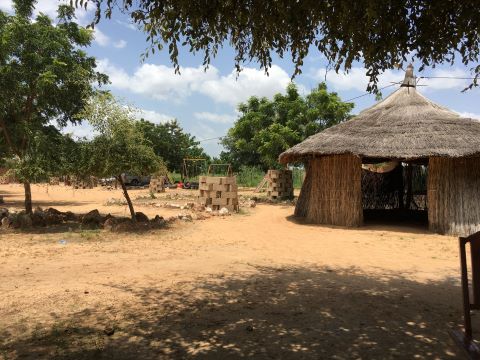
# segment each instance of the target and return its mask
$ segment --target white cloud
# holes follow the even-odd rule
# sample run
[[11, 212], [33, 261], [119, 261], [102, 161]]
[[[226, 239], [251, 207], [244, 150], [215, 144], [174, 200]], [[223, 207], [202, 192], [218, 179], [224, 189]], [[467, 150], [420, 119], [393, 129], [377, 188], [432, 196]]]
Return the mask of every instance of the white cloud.
[[13, 1], [9, 0], [0, 0], [0, 10], [2, 10], [8, 12], [12, 12], [13, 10]]
[[175, 74], [172, 68], [162, 65], [144, 64], [135, 70], [134, 75], [129, 75], [125, 70], [110, 63], [109, 59], [99, 60], [99, 71], [103, 72], [109, 75], [113, 87], [130, 91], [135, 93], [147, 95], [159, 100], [165, 100], [170, 99], [178, 101], [186, 97], [192, 93], [197, 84], [202, 83], [211, 78], [218, 78], [217, 71], [214, 67], [205, 73], [202, 67], [194, 68], [189, 67], [181, 69], [181, 75]]
[[208, 112], [194, 112], [194, 117], [199, 120], [204, 120], [215, 123], [228, 124], [230, 124], [234, 122], [235, 116], [230, 114], [220, 114]]
[[235, 70], [226, 76], [217, 77], [206, 81], [200, 84], [196, 84], [197, 91], [208, 96], [217, 102], [235, 105], [246, 100], [251, 96], [270, 97], [277, 93], [283, 93], [290, 82], [290, 78], [286, 71], [274, 64], [269, 71], [269, 76], [266, 75], [263, 70], [259, 70], [252, 68], [244, 68], [238, 76]]
[[110, 44], [110, 40], [109, 36], [105, 35], [100, 29], [96, 27], [94, 31], [94, 41], [100, 46], [104, 47], [109, 45]]
[[462, 117], [466, 118], [470, 118], [480, 120], [480, 114], [478, 114], [470, 112], [456, 112]]
[[[364, 68], [358, 67], [354, 67], [347, 73], [343, 73], [341, 72], [337, 73], [333, 70], [328, 71], [326, 75], [327, 84], [331, 85], [336, 90], [350, 90], [365, 91], [368, 85], [369, 79]], [[379, 78], [379, 87], [389, 85], [393, 82], [398, 82], [404, 79], [404, 72], [398, 71], [386, 70]], [[311, 75], [316, 81], [324, 81], [326, 69], [324, 68], [320, 68]]]
[[[37, 16], [40, 12], [54, 19], [57, 17], [57, 10], [59, 5], [64, 4], [70, 5], [70, 0], [38, 0], [35, 6], [34, 12], [34, 16]], [[78, 7], [76, 11], [76, 16], [80, 23], [85, 22], [87, 14], [93, 9], [91, 5], [86, 11], [83, 7]], [[13, 11], [13, 0], [0, 0], [0, 9], [7, 12], [12, 13]]]
[[124, 39], [120, 40], [116, 42], [114, 42], [113, 46], [116, 48], [125, 48], [127, 44], [127, 43]]
[[203, 94], [220, 103], [226, 103], [234, 106], [254, 95], [270, 97], [279, 92], [283, 92], [290, 81], [288, 74], [281, 68], [275, 64], [270, 70], [270, 76], [265, 75], [263, 71], [252, 68], [245, 68], [238, 77], [235, 71], [225, 76], [221, 76], [218, 70], [212, 66], [205, 72], [203, 66], [195, 67], [184, 67], [180, 69], [181, 75], [175, 74], [173, 68], [163, 65], [143, 64], [130, 75], [123, 69], [114, 65], [107, 59], [99, 60], [99, 70], [109, 75], [113, 87], [152, 97], [161, 100], [181, 101], [193, 93]]
[[96, 134], [93, 128], [87, 121], [83, 121], [81, 124], [75, 125], [74, 125], [70, 123], [63, 127], [61, 131], [65, 134], [71, 134], [75, 137], [79, 138], [83, 138], [92, 139], [95, 134]]
[[137, 109], [137, 113], [136, 115], [138, 119], [143, 118], [149, 121], [157, 124], [166, 122], [167, 121], [173, 119], [173, 117], [168, 115], [151, 110], [139, 109]]
[[134, 31], [138, 30], [138, 26], [131, 22], [122, 21], [117, 19], [114, 21], [119, 24], [129, 29]]
[[[332, 70], [328, 72], [326, 77], [327, 83], [337, 90], [350, 90], [365, 91], [369, 82], [369, 78], [366, 74], [366, 70], [361, 67], [354, 67], [347, 73], [337, 73]], [[421, 91], [455, 89], [462, 89], [467, 86], [469, 80], [457, 79], [419, 79], [418, 85], [427, 85], [420, 87]], [[401, 70], [396, 71], [392, 70], [387, 70], [379, 76], [379, 87], [383, 87], [391, 84], [395, 82], [402, 82], [405, 73]], [[434, 69], [428, 73], [428, 76], [435, 77], [470, 77], [468, 72], [459, 68], [452, 68], [450, 69]], [[325, 81], [325, 68], [320, 68], [312, 73], [311, 76], [318, 81]], [[415, 73], [418, 76], [422, 76], [422, 74]]]

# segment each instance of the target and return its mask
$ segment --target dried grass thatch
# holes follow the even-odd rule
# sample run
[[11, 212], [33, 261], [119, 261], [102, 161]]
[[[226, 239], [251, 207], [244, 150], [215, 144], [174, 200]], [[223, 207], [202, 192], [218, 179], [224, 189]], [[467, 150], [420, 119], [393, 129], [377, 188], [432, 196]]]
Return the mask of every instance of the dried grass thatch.
[[410, 84], [412, 74], [407, 74], [404, 85], [385, 99], [372, 107], [363, 111], [357, 116], [350, 120], [327, 129], [308, 138], [280, 155], [280, 162], [285, 163], [305, 160], [312, 156], [342, 154], [351, 154], [366, 158], [382, 158], [405, 160], [410, 160], [432, 156], [451, 157], [462, 157], [476, 155], [480, 155], [480, 121], [461, 117], [456, 113], [434, 103], [419, 93], [415, 87], [406, 86], [405, 83]]
[[338, 155], [336, 156], [327, 156], [314, 159], [310, 162], [307, 171], [306, 176], [295, 211], [295, 215], [303, 217], [309, 222], [321, 224], [326, 224], [346, 226], [360, 226], [363, 222], [362, 196], [361, 183], [361, 159], [351, 155]]
[[427, 190], [428, 202], [428, 210], [429, 226], [432, 231], [446, 234], [466, 236], [471, 234], [480, 230], [480, 163], [478, 158], [449, 159], [449, 158], [432, 157], [429, 161], [429, 169]]

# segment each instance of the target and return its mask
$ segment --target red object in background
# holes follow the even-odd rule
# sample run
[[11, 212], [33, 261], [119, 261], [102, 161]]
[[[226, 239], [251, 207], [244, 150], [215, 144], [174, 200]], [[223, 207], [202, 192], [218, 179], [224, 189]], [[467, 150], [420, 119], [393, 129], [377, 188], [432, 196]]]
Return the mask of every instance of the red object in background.
[[177, 188], [183, 189], [183, 184], [184, 183], [180, 182], [177, 184]]

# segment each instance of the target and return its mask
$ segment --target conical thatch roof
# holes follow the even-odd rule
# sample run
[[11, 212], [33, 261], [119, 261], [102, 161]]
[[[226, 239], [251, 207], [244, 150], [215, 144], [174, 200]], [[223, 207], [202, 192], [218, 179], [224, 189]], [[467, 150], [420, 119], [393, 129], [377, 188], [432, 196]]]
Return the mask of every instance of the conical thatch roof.
[[409, 66], [402, 86], [382, 101], [363, 111], [357, 116], [348, 121], [327, 129], [308, 138], [303, 142], [292, 147], [280, 155], [280, 162], [285, 163], [301, 160], [310, 156], [318, 155], [351, 154], [371, 158], [384, 158], [410, 160], [432, 156], [457, 157], [480, 155], [480, 121], [461, 117], [456, 113], [434, 103], [419, 93], [416, 89], [413, 75], [413, 67]]

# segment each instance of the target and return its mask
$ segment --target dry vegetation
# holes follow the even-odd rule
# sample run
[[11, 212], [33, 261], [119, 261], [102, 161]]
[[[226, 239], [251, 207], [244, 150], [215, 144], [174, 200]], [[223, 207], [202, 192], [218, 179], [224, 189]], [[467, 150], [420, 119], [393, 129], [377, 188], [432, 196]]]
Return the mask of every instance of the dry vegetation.
[[[253, 208], [245, 208], [237, 215], [189, 221], [174, 221], [168, 227], [141, 233], [114, 233], [100, 230], [54, 227], [0, 232], [0, 359], [177, 359], [181, 358], [214, 359], [238, 358], [277, 359], [362, 358], [366, 359], [413, 358], [426, 359], [455, 358], [459, 355], [448, 335], [448, 329], [458, 327], [461, 320], [461, 305], [456, 238], [431, 234], [420, 228], [373, 225], [355, 230], [297, 223], [292, 217], [293, 206], [286, 204], [260, 204]], [[96, 208], [103, 214], [126, 216], [129, 210], [120, 202], [108, 200], [121, 198], [120, 192], [97, 189], [77, 190], [55, 186], [34, 186], [33, 197], [40, 206], [85, 213]], [[168, 191], [155, 200], [148, 196], [148, 190], [131, 190], [136, 209], [152, 217], [157, 214], [167, 218], [185, 210], [175, 207], [191, 201], [188, 191]], [[15, 185], [1, 185], [0, 191], [9, 207], [21, 207], [22, 187]]]

